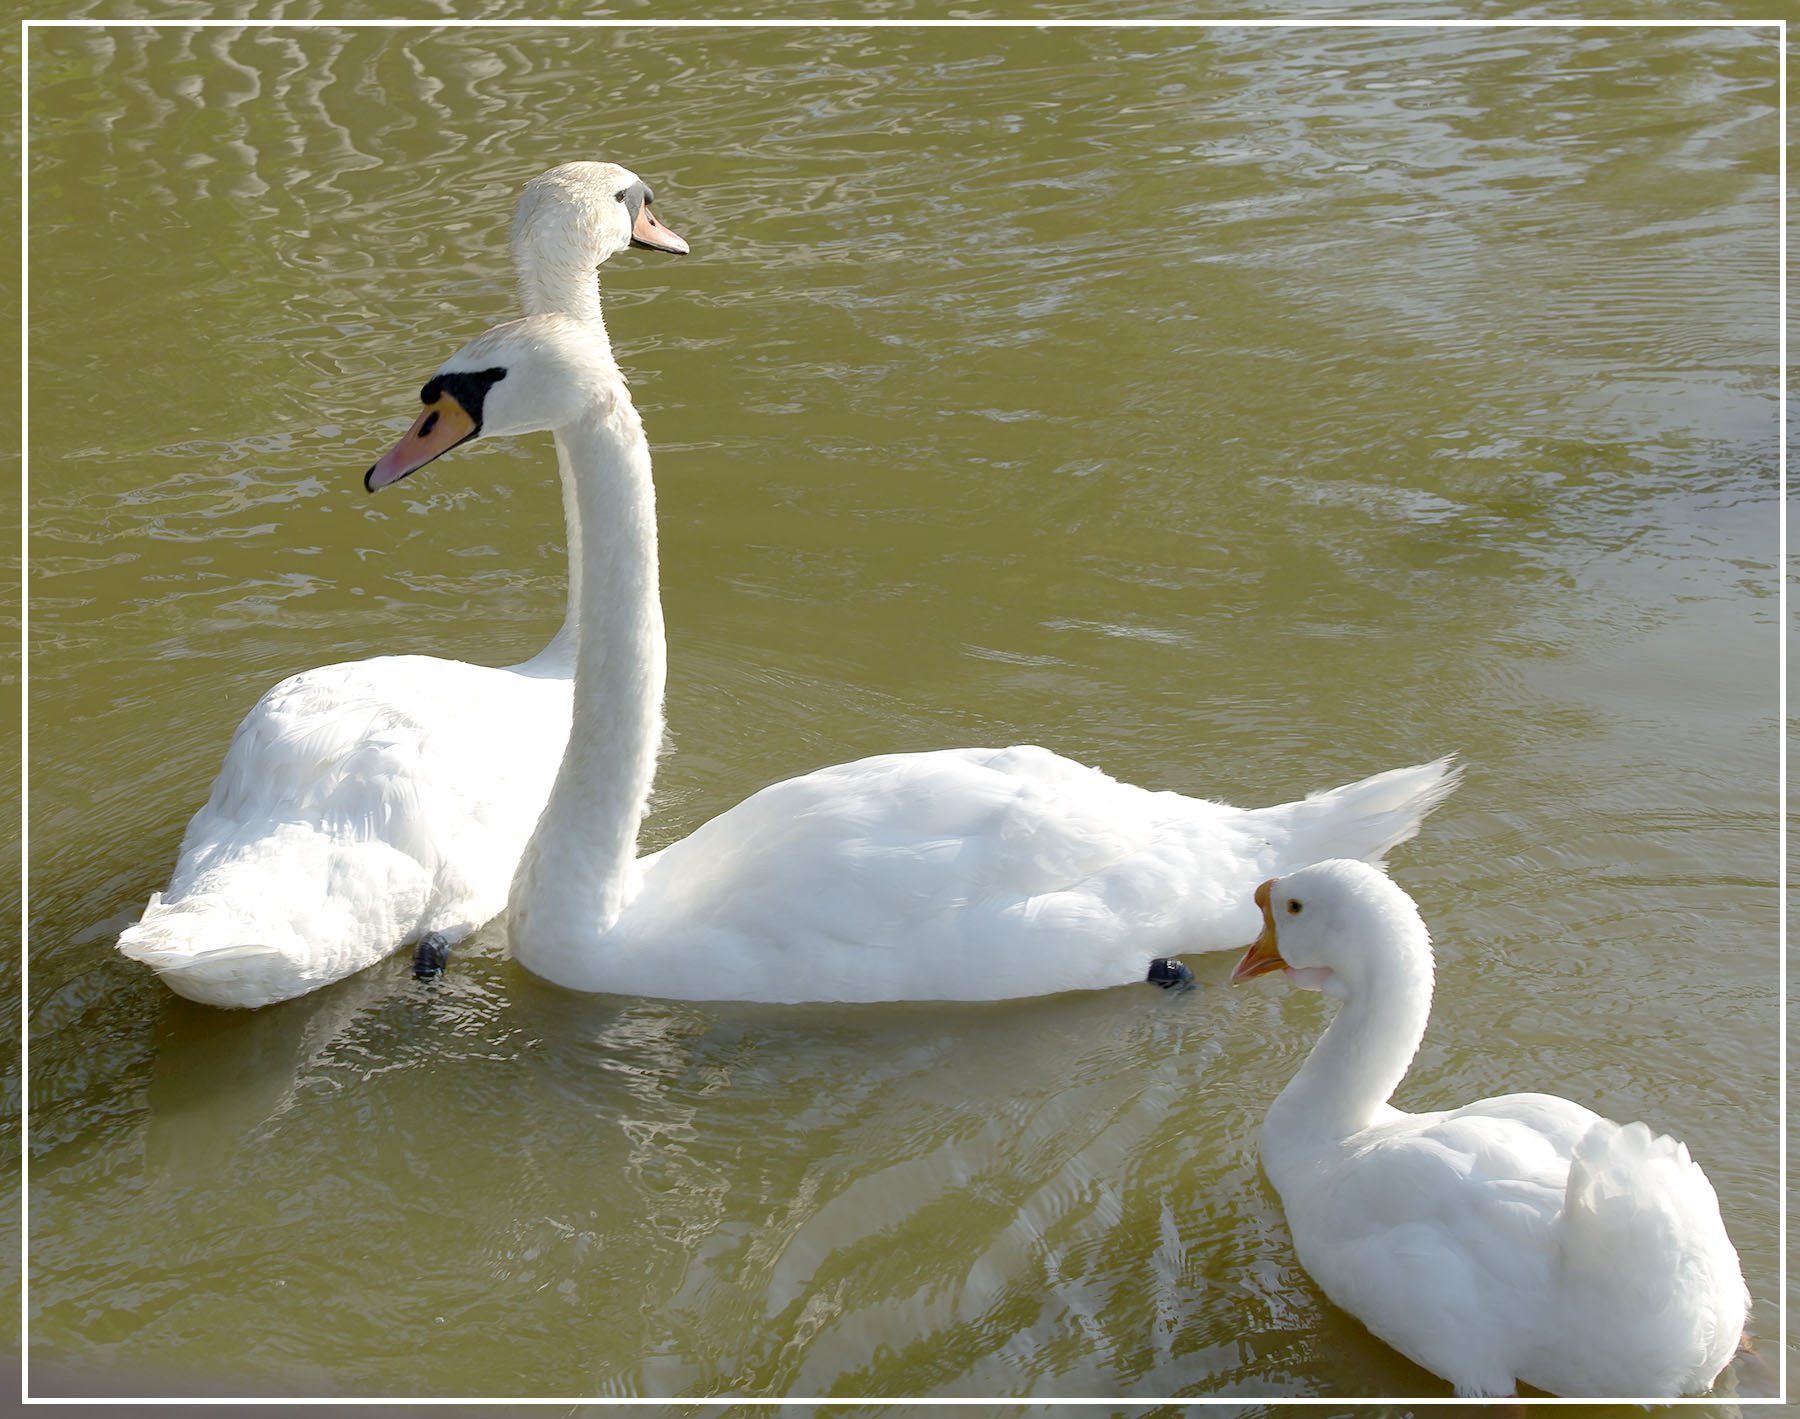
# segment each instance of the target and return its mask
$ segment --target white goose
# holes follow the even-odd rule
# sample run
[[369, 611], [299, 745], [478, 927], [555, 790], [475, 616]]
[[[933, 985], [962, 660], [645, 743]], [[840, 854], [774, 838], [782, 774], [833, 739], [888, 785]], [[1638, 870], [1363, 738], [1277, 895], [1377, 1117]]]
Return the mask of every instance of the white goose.
[[1388, 878], [1357, 861], [1314, 864], [1256, 889], [1264, 928], [1233, 973], [1234, 983], [1272, 971], [1343, 1000], [1334, 1020], [1271, 1108], [1261, 1134], [1261, 1163], [1283, 1202], [1299, 1259], [1327, 1295], [1388, 1343], [1468, 1396], [1508, 1395], [1522, 1382], [1558, 1395], [1650, 1399], [1705, 1392], [1740, 1344], [1749, 1298], [1713, 1189], [1684, 1146], [1637, 1123], [1622, 1127], [1564, 1098], [1541, 1094], [1504, 1095], [1442, 1112], [1406, 1114], [1387, 1104], [1419, 1047], [1430, 1011], [1433, 974], [1430, 938], [1412, 900]]
[[548, 805], [520, 861], [507, 909], [510, 951], [529, 970], [570, 989], [693, 999], [796, 1000], [992, 999], [1153, 980], [1173, 986], [1190, 976], [1172, 955], [1235, 947], [1253, 930], [1252, 884], [1267, 873], [1333, 854], [1376, 858], [1410, 836], [1455, 783], [1449, 760], [1390, 772], [1299, 802], [1253, 812], [1130, 786], [1036, 747], [954, 750], [867, 758], [768, 786], [667, 849], [639, 860], [635, 849], [661, 735], [665, 661], [650, 458], [639, 419], [610, 353], [585, 322], [550, 315], [499, 326], [456, 353], [425, 386], [426, 407], [408, 436], [373, 467], [371, 483], [392, 481], [475, 436], [552, 430], [581, 550], [574, 724]]
[[[502, 910], [516, 862], [549, 793], [569, 727], [579, 549], [570, 531], [571, 577], [567, 618], [547, 647], [522, 664], [499, 669], [421, 655], [387, 656], [320, 667], [292, 676], [267, 692], [236, 730], [209, 798], [187, 826], [173, 877], [117, 943], [122, 954], [151, 966], [179, 994], [216, 1006], [256, 1007], [305, 993], [374, 963], [409, 941], [423, 940], [422, 955], [437, 955]], [[597, 348], [607, 348], [594, 267], [631, 244], [680, 253], [688, 246], [652, 216], [650, 190], [629, 171], [611, 164], [571, 162], [529, 182], [515, 210], [511, 244], [526, 312], [563, 311], [580, 320]]]

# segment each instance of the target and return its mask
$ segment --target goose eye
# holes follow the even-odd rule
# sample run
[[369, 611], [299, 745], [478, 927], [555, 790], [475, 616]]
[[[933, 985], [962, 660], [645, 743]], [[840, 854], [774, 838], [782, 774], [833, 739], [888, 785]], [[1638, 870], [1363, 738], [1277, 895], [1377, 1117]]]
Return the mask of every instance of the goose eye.
[[1300, 914], [1302, 910], [1302, 903], [1297, 900], [1290, 899], [1287, 908], [1289, 914]]

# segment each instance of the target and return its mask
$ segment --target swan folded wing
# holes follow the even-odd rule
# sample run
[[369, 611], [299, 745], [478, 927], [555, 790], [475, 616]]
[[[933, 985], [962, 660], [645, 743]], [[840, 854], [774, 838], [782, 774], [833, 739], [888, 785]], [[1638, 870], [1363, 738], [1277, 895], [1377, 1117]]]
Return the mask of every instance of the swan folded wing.
[[[771, 785], [660, 854], [631, 915], [635, 924], [762, 942], [768, 977], [819, 989], [823, 973], [835, 998], [991, 998], [1042, 991], [1045, 976], [1072, 988], [1137, 980], [1152, 956], [1155, 914], [1169, 916], [1185, 853], [1160, 851], [1190, 801], [1125, 785], [1035, 746], [877, 756]], [[969, 970], [969, 957], [993, 963], [991, 972]]]
[[179, 993], [222, 1005], [254, 1005], [285, 998], [370, 964], [428, 929], [462, 935], [503, 908], [511, 871], [552, 780], [561, 745], [544, 734], [506, 736], [509, 722], [567, 715], [567, 686], [423, 657], [385, 657], [304, 672], [272, 687], [238, 726], [207, 802], [188, 824], [172, 881], [119, 941], [121, 951], [158, 969]]
[[192, 819], [182, 850], [184, 865], [191, 852], [201, 867], [238, 852], [283, 825], [309, 825], [328, 838], [344, 843], [381, 841], [429, 866], [439, 854], [433, 840], [435, 808], [443, 818], [463, 805], [428, 801], [435, 796], [462, 797], [453, 780], [432, 781], [425, 729], [360, 676], [330, 681], [311, 671], [274, 688], [238, 727], [206, 806]]
[[291, 803], [297, 812], [312, 789], [312, 775], [333, 769], [359, 742], [383, 704], [380, 697], [357, 666], [345, 665], [304, 672], [282, 681], [265, 693], [235, 729], [206, 805], [195, 821], [207, 814], [222, 822], [250, 823], [265, 819], [273, 808]]
[[1516, 1093], [1482, 1099], [1443, 1114], [1438, 1128], [1447, 1135], [1465, 1138], [1470, 1148], [1484, 1151], [1490, 1172], [1500, 1172], [1514, 1158], [1529, 1158], [1532, 1166], [1543, 1169], [1541, 1176], [1567, 1178], [1569, 1159], [1578, 1141], [1600, 1117], [1591, 1110], [1564, 1097], [1539, 1093]]
[[[869, 924], [899, 909], [910, 916], [1059, 889], [1094, 873], [1142, 845], [1143, 825], [1095, 809], [1080, 792], [1123, 788], [1095, 771], [1081, 769], [1042, 750], [968, 750], [872, 757], [769, 785], [663, 853], [661, 863], [683, 858], [679, 890], [691, 911], [708, 914], [741, 910], [743, 888], [773, 873], [792, 889], [804, 877], [831, 897], [878, 897], [869, 906]], [[847, 939], [867, 939], [868, 926], [849, 916], [841, 924]], [[785, 911], [807, 911], [808, 901], [802, 897], [779, 903]], [[1020, 761], [1050, 772], [1040, 776], [1019, 772]], [[1122, 790], [1146, 799], [1142, 790]]]
[[1570, 1170], [1566, 1207], [1557, 1232], [1570, 1276], [1604, 1277], [1625, 1284], [1638, 1267], [1652, 1266], [1662, 1270], [1704, 1263], [1712, 1243], [1729, 1244], [1721, 1226], [1712, 1223], [1718, 1212], [1716, 1193], [1683, 1144], [1667, 1136], [1655, 1135], [1641, 1122], [1623, 1126], [1601, 1118], [1580, 1140]]
[[[349, 840], [381, 839], [426, 861], [439, 852], [435, 836], [447, 822], [493, 823], [508, 812], [529, 827], [536, 821], [562, 748], [540, 723], [567, 714], [567, 684], [424, 657], [383, 657], [305, 672], [272, 688], [239, 726], [200, 820], [256, 826], [280, 821], [317, 822]], [[520, 809], [519, 780], [542, 785]], [[520, 723], [532, 726], [532, 733], [512, 733]]]

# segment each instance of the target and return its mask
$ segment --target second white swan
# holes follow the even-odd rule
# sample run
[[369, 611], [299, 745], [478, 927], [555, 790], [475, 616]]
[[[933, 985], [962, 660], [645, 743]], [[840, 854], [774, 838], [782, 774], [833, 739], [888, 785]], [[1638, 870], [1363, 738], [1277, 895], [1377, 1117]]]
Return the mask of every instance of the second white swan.
[[1254, 931], [1253, 886], [1266, 876], [1326, 856], [1375, 860], [1411, 836], [1456, 780], [1449, 759], [1389, 772], [1291, 804], [1251, 811], [1124, 784], [1035, 746], [876, 756], [768, 786], [672, 846], [640, 860], [635, 853], [662, 730], [665, 657], [650, 458], [640, 420], [610, 353], [581, 319], [542, 315], [498, 327], [465, 346], [424, 387], [425, 406], [408, 435], [370, 470], [372, 487], [406, 476], [449, 449], [475, 437], [552, 431], [581, 549], [573, 728], [548, 804], [520, 860], [507, 905], [510, 951], [529, 970], [570, 989], [681, 998], [787, 1002], [1006, 998], [1146, 980], [1173, 985], [1191, 974], [1173, 956], [1236, 947]]
[[[321, 666], [291, 676], [270, 689], [238, 725], [207, 801], [189, 822], [171, 880], [117, 942], [120, 953], [153, 967], [168, 986], [183, 996], [218, 1006], [257, 1007], [296, 996], [369, 966], [411, 940], [438, 954], [503, 909], [515, 864], [542, 807], [561, 758], [570, 712], [578, 549], [572, 527], [569, 613], [560, 631], [541, 652], [517, 666], [493, 667], [428, 655], [393, 655]], [[649, 189], [632, 173], [613, 164], [581, 162], [562, 165], [528, 182], [515, 211], [510, 242], [525, 310], [566, 312], [582, 320], [597, 345], [606, 345], [595, 266], [632, 244], [682, 254], [687, 244], [654, 218]]]

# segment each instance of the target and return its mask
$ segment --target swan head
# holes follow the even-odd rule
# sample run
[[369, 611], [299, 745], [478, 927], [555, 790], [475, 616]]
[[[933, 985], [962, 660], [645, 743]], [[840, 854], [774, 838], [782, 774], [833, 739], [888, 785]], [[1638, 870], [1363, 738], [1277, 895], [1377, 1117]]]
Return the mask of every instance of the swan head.
[[1429, 936], [1412, 898], [1380, 870], [1358, 860], [1342, 859], [1317, 863], [1259, 885], [1254, 896], [1263, 918], [1262, 934], [1246, 951], [1231, 976], [1233, 985], [1280, 969], [1292, 983], [1345, 999], [1372, 986], [1401, 959], [1413, 973], [1421, 957], [1426, 981], [1431, 977]]
[[563, 428], [624, 389], [624, 381], [603, 342], [596, 342], [592, 328], [574, 317], [540, 314], [495, 327], [469, 342], [442, 364], [419, 392], [423, 408], [404, 437], [366, 471], [365, 487], [372, 492], [404, 478], [454, 448], [484, 435], [514, 435]]
[[562, 253], [589, 266], [598, 265], [630, 245], [675, 254], [688, 254], [688, 244], [653, 215], [651, 189], [633, 172], [615, 163], [579, 161], [560, 165], [528, 181], [516, 205], [511, 228], [511, 242], [516, 264], [525, 269], [532, 255]]

